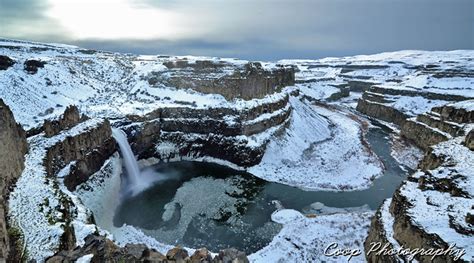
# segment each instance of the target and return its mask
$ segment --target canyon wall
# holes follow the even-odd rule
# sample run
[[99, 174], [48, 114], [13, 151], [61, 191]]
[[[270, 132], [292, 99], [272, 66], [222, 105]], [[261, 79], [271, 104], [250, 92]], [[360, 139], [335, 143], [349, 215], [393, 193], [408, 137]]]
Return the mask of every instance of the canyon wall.
[[360, 98], [358, 102], [356, 110], [371, 117], [392, 123], [399, 125], [403, 125], [406, 120], [408, 116], [394, 108], [383, 104], [378, 102], [371, 101], [364, 98]]
[[8, 230], [5, 216], [6, 216], [6, 202], [8, 198], [8, 194], [11, 188], [21, 174], [24, 168], [24, 156], [28, 150], [28, 145], [26, 140], [25, 133], [21, 126], [15, 122], [14, 116], [8, 106], [0, 98], [0, 195], [0, 259], [6, 259], [10, 250]]
[[[473, 112], [471, 101], [465, 101], [433, 108], [431, 111], [406, 120], [401, 128], [401, 134], [405, 137], [410, 139], [420, 147], [426, 150], [425, 156], [419, 164], [419, 170], [408, 177], [396, 191], [392, 198], [388, 199], [378, 210], [372, 222], [368, 237], [365, 242], [366, 257], [369, 262], [400, 262], [410, 260], [407, 256], [395, 255], [380, 255], [368, 253], [374, 244], [380, 243], [396, 250], [402, 247], [408, 249], [427, 248], [447, 250], [451, 245], [455, 252], [439, 255], [433, 258], [419, 254], [415, 256], [416, 260], [423, 262], [470, 262], [474, 257], [471, 251], [474, 220], [472, 209], [474, 205], [474, 168], [472, 164], [474, 160], [473, 141], [474, 127]], [[461, 250], [468, 254], [461, 255]]]
[[107, 120], [83, 133], [73, 136], [67, 137], [47, 149], [44, 165], [48, 176], [55, 177], [60, 170], [64, 168], [68, 164], [73, 163], [69, 174], [65, 176], [64, 183], [69, 190], [74, 190], [77, 185], [85, 181], [94, 173], [99, 170], [105, 161], [115, 152], [116, 148], [115, 140], [111, 136], [111, 131], [110, 124]]
[[[198, 109], [183, 107], [161, 108], [153, 111], [143, 116], [128, 116], [129, 122], [122, 123], [123, 128], [127, 134], [129, 141], [134, 152], [141, 159], [153, 157], [164, 160], [186, 157], [194, 158], [209, 157], [227, 161], [243, 167], [247, 167], [259, 163], [263, 155], [265, 148], [265, 142], [255, 144], [249, 143], [249, 137], [264, 133], [274, 128], [282, 127], [290, 119], [291, 111], [288, 94], [281, 93], [278, 98], [270, 101], [262, 101], [251, 107], [242, 109], [234, 108], [220, 108]], [[171, 147], [159, 147], [166, 150], [157, 150], [157, 145]]]
[[[72, 108], [68, 108], [65, 112], [62, 117], [58, 119], [54, 125], [54, 133], [58, 133], [59, 140], [51, 146], [46, 149], [46, 153], [43, 164], [45, 168], [47, 177], [57, 178], [59, 172], [68, 165], [70, 165], [68, 172], [63, 176], [65, 186], [71, 191], [75, 190], [76, 186], [86, 181], [89, 177], [100, 169], [116, 150], [116, 143], [112, 136], [110, 124], [108, 120], [100, 121], [80, 132], [64, 137], [60, 133], [77, 126], [80, 122], [79, 115], [77, 109]], [[67, 197], [60, 200], [63, 207], [62, 211], [64, 222], [64, 232], [61, 237], [59, 249], [73, 249], [76, 245], [76, 238], [72, 222], [75, 209], [71, 201]], [[45, 121], [45, 138], [49, 137], [47, 132], [49, 123]]]
[[162, 72], [152, 72], [147, 78], [150, 85], [161, 85], [163, 84], [181, 89], [188, 89], [190, 88], [199, 92], [210, 94], [219, 94], [230, 100], [238, 98], [248, 100], [258, 98], [262, 98], [270, 94], [281, 91], [282, 87], [294, 85], [295, 81], [295, 73], [293, 67], [279, 66], [272, 68], [264, 68], [259, 62], [250, 62], [240, 67], [223, 62], [216, 62], [208, 60], [198, 61], [191, 63], [184, 59], [182, 60], [166, 62], [163, 64], [170, 70]]

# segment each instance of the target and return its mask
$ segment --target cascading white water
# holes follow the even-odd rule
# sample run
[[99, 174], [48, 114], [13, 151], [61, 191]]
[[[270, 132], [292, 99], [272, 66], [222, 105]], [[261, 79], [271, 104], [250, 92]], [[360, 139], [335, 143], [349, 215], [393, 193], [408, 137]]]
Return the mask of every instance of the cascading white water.
[[137, 162], [129, 144], [125, 132], [120, 129], [112, 128], [112, 135], [118, 143], [123, 157], [125, 168], [127, 172], [130, 185], [136, 185], [140, 184], [140, 170]]
[[142, 171], [140, 169], [137, 161], [132, 151], [127, 139], [125, 132], [120, 129], [112, 128], [112, 135], [115, 139], [119, 145], [123, 160], [125, 168], [127, 172], [128, 176], [126, 180], [128, 184], [123, 184], [122, 189], [124, 196], [133, 196], [141, 192], [152, 185], [159, 181], [163, 181], [169, 179], [170, 175], [161, 174], [152, 169], [146, 169]]

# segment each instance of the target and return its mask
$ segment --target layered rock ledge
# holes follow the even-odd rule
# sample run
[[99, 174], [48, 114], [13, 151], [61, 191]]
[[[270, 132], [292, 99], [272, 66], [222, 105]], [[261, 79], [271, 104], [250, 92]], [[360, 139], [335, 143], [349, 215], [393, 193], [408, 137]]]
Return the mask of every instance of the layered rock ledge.
[[167, 70], [157, 72], [153, 71], [148, 74], [145, 78], [150, 85], [166, 85], [183, 89], [191, 88], [197, 91], [208, 94], [221, 94], [228, 100], [239, 98], [247, 100], [264, 97], [275, 92], [280, 92], [283, 87], [294, 85], [294, 68], [281, 65], [277, 65], [270, 67], [264, 67], [260, 62], [251, 62], [243, 64], [238, 64], [221, 61], [202, 60], [190, 61], [185, 58], [176, 60], [167, 60], [163, 63]]
[[[127, 122], [121, 124], [128, 136], [133, 150], [138, 155], [140, 159], [155, 158], [162, 160], [170, 160], [188, 157], [193, 159], [206, 158], [213, 158], [223, 160], [238, 166], [247, 167], [259, 163], [265, 150], [266, 139], [279, 128], [285, 124], [290, 117], [292, 108], [289, 103], [289, 92], [295, 92], [292, 90], [277, 93], [266, 99], [249, 101], [235, 107], [200, 109], [195, 109], [187, 107], [159, 108], [143, 116], [131, 115], [127, 116], [132, 123], [127, 125]], [[258, 139], [252, 140], [253, 137]]]

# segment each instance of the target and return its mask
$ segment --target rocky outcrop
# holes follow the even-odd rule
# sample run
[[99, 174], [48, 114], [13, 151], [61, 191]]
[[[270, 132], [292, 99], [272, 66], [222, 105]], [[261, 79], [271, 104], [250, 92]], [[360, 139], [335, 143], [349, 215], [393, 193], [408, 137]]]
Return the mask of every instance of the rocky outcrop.
[[21, 174], [24, 168], [24, 156], [28, 150], [28, 147], [24, 131], [20, 125], [16, 123], [13, 114], [7, 105], [0, 98], [0, 261], [7, 258], [10, 250], [10, 241], [6, 219], [7, 209], [6, 202], [10, 189]]
[[453, 137], [460, 136], [462, 136], [464, 132], [462, 123], [458, 123], [447, 120], [443, 118], [438, 115], [433, 111], [428, 113], [417, 115], [416, 120], [438, 130], [448, 134]]
[[64, 179], [64, 184], [70, 191], [74, 191], [78, 185], [83, 183], [88, 180], [91, 175], [100, 170], [105, 161], [116, 151], [116, 143], [114, 139], [108, 138], [98, 145], [91, 149], [86, 153], [82, 159], [78, 159], [71, 168], [70, 172]]
[[[365, 243], [366, 257], [369, 262], [398, 262], [407, 261], [407, 258], [370, 254], [370, 244], [376, 243], [389, 244], [391, 248], [398, 249], [402, 247], [406, 249], [428, 249], [449, 251], [437, 256], [418, 254], [414, 257], [421, 262], [469, 262], [474, 260], [474, 255], [472, 249], [473, 243], [469, 241], [474, 233], [472, 217], [474, 205], [474, 179], [472, 143], [472, 132], [473, 114], [471, 101], [462, 101], [439, 107], [434, 107], [431, 111], [403, 121], [401, 127], [401, 135], [410, 140], [426, 151], [425, 156], [418, 166], [419, 170], [410, 176], [397, 190], [391, 199], [379, 208], [372, 222], [370, 231]], [[379, 102], [372, 103], [386, 105], [385, 96], [380, 95]], [[374, 100], [370, 93], [362, 99], [362, 107], [366, 100]]]
[[5, 197], [8, 193], [10, 187], [21, 173], [24, 167], [24, 156], [28, 149], [25, 133], [22, 127], [16, 123], [13, 114], [7, 105], [0, 99], [0, 159], [1, 183], [0, 187], [1, 195]]
[[212, 134], [206, 135], [191, 135], [179, 132], [172, 133], [163, 133], [161, 138], [156, 146], [171, 145], [171, 150], [166, 147], [160, 147], [161, 149], [146, 157], [155, 157], [159, 159], [165, 160], [185, 158], [196, 159], [209, 157], [227, 161], [242, 167], [249, 167], [259, 163], [265, 151], [265, 145], [257, 145], [259, 146], [249, 145], [248, 139], [243, 139]]
[[39, 68], [44, 68], [44, 66], [46, 63], [46, 62], [39, 60], [26, 60], [24, 63], [24, 70], [29, 74], [35, 74], [37, 73]]
[[444, 161], [444, 157], [433, 154], [433, 148], [430, 147], [428, 151], [426, 151], [424, 156], [423, 158], [418, 165], [418, 167], [419, 169], [428, 170], [434, 169], [440, 166]]
[[[441, 119], [447, 121], [449, 121], [459, 123], [474, 123], [474, 110], [467, 109], [467, 108], [458, 107], [454, 106], [457, 104], [454, 104], [450, 105], [446, 105], [442, 107], [435, 107], [431, 110], [439, 114]], [[468, 101], [474, 105], [474, 100]]]
[[[85, 131], [73, 136], [68, 136], [46, 149], [46, 156], [44, 160], [44, 166], [48, 177], [56, 177], [60, 171], [68, 165], [70, 165], [69, 173], [64, 175], [64, 185], [71, 191], [75, 190], [76, 186], [86, 181], [89, 177], [100, 169], [104, 163], [116, 151], [116, 145], [115, 141], [111, 136], [111, 130], [109, 121], [105, 120], [90, 128]], [[72, 223], [73, 211], [72, 203], [66, 198], [60, 200], [63, 208], [61, 210], [65, 222], [63, 227], [64, 231], [60, 239], [60, 249], [68, 250], [74, 247], [76, 243], [76, 239]], [[70, 125], [74, 125], [78, 115], [76, 110], [68, 108], [56, 127], [66, 127]]]
[[46, 157], [44, 163], [47, 174], [53, 177], [68, 164], [73, 163], [69, 174], [65, 176], [64, 183], [70, 190], [74, 190], [77, 185], [86, 181], [88, 177], [100, 169], [103, 164], [116, 150], [115, 140], [111, 136], [111, 130], [109, 121], [103, 121], [98, 126], [92, 128], [85, 133], [78, 134], [77, 136], [68, 137], [47, 149]]
[[52, 257], [46, 260], [47, 263], [74, 262], [81, 258], [87, 257], [91, 255], [89, 262], [165, 262], [166, 256], [154, 250], [149, 249], [143, 245], [128, 245], [122, 248], [115, 245], [112, 241], [101, 236], [91, 235], [86, 237], [84, 246], [75, 248], [70, 250], [62, 250]]
[[[12, 225], [21, 230], [21, 239], [24, 243], [24, 248], [34, 254], [36, 259], [42, 260], [56, 251], [73, 249], [77, 242], [74, 222], [78, 220], [84, 224], [90, 224], [93, 220], [86, 211], [81, 211], [79, 207], [75, 206], [74, 197], [70, 195], [69, 191], [65, 191], [62, 185], [63, 181], [71, 191], [76, 184], [86, 180], [89, 175], [100, 169], [103, 164], [102, 159], [108, 159], [115, 150], [115, 142], [111, 136], [110, 123], [102, 119], [90, 119], [61, 132], [57, 135], [49, 138], [41, 134], [30, 139], [30, 153], [26, 158], [27, 165], [14, 191], [11, 195], [9, 208], [9, 221]], [[28, 198], [31, 191], [36, 191], [32, 197]], [[38, 243], [47, 245], [37, 247]], [[42, 231], [39, 238], [38, 231]], [[18, 256], [24, 254], [19, 252]]]
[[359, 92], [363, 92], [369, 90], [369, 88], [380, 83], [375, 83], [375, 82], [356, 80], [349, 80], [347, 84], [351, 92], [352, 91]]
[[[389, 203], [389, 211], [382, 206], [373, 220], [369, 234], [365, 244], [366, 253], [370, 248], [369, 244], [373, 242], [386, 243], [389, 239], [391, 244], [395, 243], [400, 247], [411, 250], [419, 248], [448, 251], [437, 256], [418, 254], [414, 257], [421, 262], [471, 262], [474, 258], [472, 247], [473, 224], [471, 220], [472, 210], [474, 206], [474, 176], [474, 169], [471, 164], [474, 160], [474, 152], [464, 146], [464, 136], [459, 136], [431, 147], [419, 165], [420, 170], [411, 175], [397, 190]], [[383, 256], [365, 255], [369, 262], [385, 262]], [[389, 218], [393, 218], [391, 223], [383, 222], [379, 218]], [[386, 235], [385, 229], [389, 229], [389, 236]]]
[[213, 263], [224, 263], [228, 262], [243, 263], [248, 263], [249, 261], [246, 256], [243, 252], [230, 248], [232, 249], [229, 249], [221, 250], [218, 255], [214, 258]]
[[5, 70], [14, 65], [15, 62], [9, 57], [4, 55], [0, 55], [0, 70]]
[[332, 95], [327, 98], [327, 101], [336, 101], [341, 99], [350, 95], [350, 87], [346, 84], [342, 84], [338, 85], [330, 85], [339, 89], [341, 91], [330, 94]]
[[[395, 255], [385, 254], [378, 254], [374, 251], [373, 253], [370, 248], [376, 248], [377, 244], [386, 245], [389, 250], [398, 248], [398, 243], [394, 241], [392, 236], [393, 234], [390, 228], [392, 227], [391, 222], [386, 222], [387, 213], [389, 202], [390, 204], [391, 199], [388, 199], [382, 204], [380, 209], [377, 211], [372, 219], [371, 224], [368, 235], [364, 243], [366, 254], [366, 258], [368, 262], [377, 263], [383, 263], [387, 262], [396, 263], [404, 261], [399, 257]], [[388, 232], [386, 227], [389, 227]]]
[[78, 108], [75, 106], [70, 106], [68, 107], [67, 107], [64, 113], [58, 119], [54, 120], [45, 120], [43, 125], [43, 129], [47, 137], [51, 137], [56, 135], [60, 133], [62, 131], [66, 129], [68, 129], [74, 126], [80, 122], [81, 121], [81, 117]]
[[415, 97], [419, 96], [431, 100], [457, 101], [461, 101], [466, 100], [471, 98], [460, 95], [445, 93], [441, 93], [427, 92], [411, 89], [395, 88], [377, 85], [375, 85], [370, 87], [369, 91], [375, 93], [387, 95], [398, 96], [402, 96]]
[[[458, 103], [466, 104], [470, 98], [469, 93], [453, 92], [449, 90], [443, 90], [443, 87], [426, 87], [423, 89], [406, 86], [402, 86], [398, 84], [390, 85], [373, 85], [364, 91], [362, 98], [358, 100], [357, 110], [369, 116], [401, 126], [404, 126], [407, 118], [416, 117], [416, 120], [411, 120], [406, 125], [406, 137], [418, 138], [419, 135], [423, 135], [424, 140], [429, 140], [425, 144], [421, 143], [418, 145], [425, 149], [428, 146], [444, 140], [443, 138], [445, 133], [451, 136], [458, 136], [461, 130], [458, 123], [463, 123], [472, 122], [474, 113], [457, 105]], [[430, 110], [430, 105], [442, 105], [444, 101], [446, 105], [450, 102], [456, 102], [449, 106], [435, 107], [428, 114], [420, 114]], [[425, 130], [414, 134], [410, 134], [417, 129]], [[425, 129], [428, 127], [434, 128], [434, 132]], [[358, 87], [358, 81], [354, 84]], [[436, 130], [442, 132], [436, 134]], [[433, 133], [432, 137], [428, 133]]]
[[235, 263], [248, 263], [249, 261], [245, 254], [235, 249], [228, 249], [222, 250], [213, 258], [207, 249], [203, 248], [196, 250], [190, 257], [188, 251], [180, 247], [176, 247], [170, 250], [164, 255], [153, 249], [149, 249], [144, 245], [128, 244], [124, 247], [119, 247], [110, 240], [104, 237], [95, 235], [88, 235], [85, 240], [85, 245], [81, 247], [77, 247], [71, 250], [62, 250], [52, 257], [46, 260], [47, 263], [75, 262], [79, 259], [83, 259], [88, 258], [90, 263], [109, 262], [144, 262], [169, 263], [173, 262], [180, 263], [226, 263], [230, 262]]

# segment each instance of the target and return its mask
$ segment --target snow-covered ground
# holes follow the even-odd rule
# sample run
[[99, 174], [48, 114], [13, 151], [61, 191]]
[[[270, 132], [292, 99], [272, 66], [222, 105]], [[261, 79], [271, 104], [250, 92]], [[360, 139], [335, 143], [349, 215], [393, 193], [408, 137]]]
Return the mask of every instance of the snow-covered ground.
[[[208, 60], [217, 63], [229, 63], [228, 69], [222, 69], [221, 75], [231, 75], [235, 69], [241, 69], [248, 61], [232, 59], [225, 59], [206, 57], [180, 56], [173, 57], [161, 56], [141, 56], [125, 54], [90, 51], [68, 46], [58, 46], [24, 42], [15, 42], [0, 39], [0, 55], [5, 55], [16, 61], [13, 66], [0, 72], [0, 95], [11, 108], [17, 121], [23, 125], [26, 130], [41, 125], [44, 119], [51, 119], [61, 114], [67, 106], [74, 104], [80, 108], [81, 112], [92, 117], [96, 116], [112, 118], [121, 118], [128, 114], [143, 115], [160, 107], [191, 107], [195, 108], [224, 107], [249, 108], [264, 101], [272, 101], [280, 94], [270, 95], [262, 99], [228, 101], [220, 94], [204, 94], [188, 89], [177, 89], [171, 86], [159, 85], [151, 85], [148, 80], [151, 73], [161, 73], [165, 76], [169, 75], [169, 70], [164, 64], [171, 61], [186, 60], [188, 64], [193, 64], [200, 60]], [[24, 70], [24, 62], [31, 59], [43, 61], [47, 63], [34, 74], [30, 74]], [[264, 63], [263, 68], [270, 69], [275, 68], [275, 63]]]
[[[26, 156], [25, 164], [25, 168], [17, 182], [15, 190], [10, 194], [9, 207], [10, 224], [15, 227], [20, 228], [23, 235], [26, 249], [31, 257], [37, 259], [42, 260], [53, 255], [58, 248], [60, 236], [64, 233], [63, 227], [65, 223], [65, 215], [58, 210], [65, 208], [60, 201], [69, 198], [60, 188], [57, 181], [47, 176], [43, 162], [46, 155], [46, 149], [61, 141], [65, 140], [69, 136], [74, 136], [84, 132], [91, 128], [95, 127], [104, 120], [98, 119], [91, 119], [51, 138], [46, 138], [41, 134], [30, 138], [28, 142], [30, 147], [29, 152]], [[77, 222], [76, 229], [79, 238], [84, 238], [86, 233], [94, 233], [95, 226], [84, 221], [81, 223]], [[85, 211], [77, 210], [78, 217], [82, 217], [84, 220]], [[70, 166], [68, 166], [61, 172], [65, 173]], [[84, 240], [80, 239], [79, 244]]]
[[257, 165], [247, 170], [256, 176], [266, 180], [290, 185], [309, 190], [331, 190], [339, 191], [358, 190], [368, 188], [373, 180], [382, 174], [383, 166], [375, 154], [374, 155], [364, 142], [362, 124], [353, 118], [357, 117], [334, 110], [314, 105], [304, 99], [293, 97], [290, 100], [293, 110], [289, 126], [282, 134], [277, 134], [271, 139], [261, 162]]
[[[339, 85], [352, 81], [361, 81], [367, 83], [372, 83], [387, 89], [414, 92], [422, 94], [428, 93], [455, 96], [461, 96], [465, 98], [474, 98], [474, 79], [472, 75], [474, 68], [472, 61], [474, 54], [473, 50], [444, 51], [434, 52], [412, 50], [389, 52], [371, 55], [363, 55], [350, 57], [328, 58], [317, 60], [282, 60], [278, 63], [294, 65], [299, 71], [296, 75], [297, 85], [306, 95], [323, 101], [339, 90], [335, 85]], [[385, 98], [393, 102], [386, 104], [409, 115], [414, 116], [429, 111], [432, 107], [450, 103], [441, 99], [432, 100], [417, 96], [390, 96], [385, 93]], [[357, 96], [360, 98], [362, 94], [351, 91], [349, 97]]]
[[[220, 74], [232, 74], [232, 68], [242, 68], [248, 61], [233, 59], [223, 59], [211, 57], [176, 56], [142, 56], [86, 50], [68, 45], [34, 43], [0, 39], [0, 55], [7, 55], [16, 62], [13, 66], [4, 71], [0, 71], [0, 95], [12, 109], [16, 118], [27, 130], [40, 125], [43, 119], [49, 119], [61, 114], [68, 105], [75, 104], [87, 115], [113, 118], [131, 114], [144, 114], [158, 107], [167, 107], [186, 106], [199, 108], [208, 107], [232, 107], [238, 104], [245, 107], [246, 101], [227, 101], [223, 96], [215, 94], [202, 94], [189, 89], [178, 89], [162, 85], [150, 85], [147, 79], [151, 73], [159, 73], [167, 76], [167, 68], [163, 63], [183, 60], [187, 60], [190, 65], [204, 59], [220, 63], [228, 63], [229, 68], [223, 68]], [[308, 96], [320, 99], [326, 99], [340, 90], [333, 85], [343, 84], [347, 79], [363, 76], [365, 81], [384, 83], [396, 79], [401, 82], [391, 82], [391, 87], [440, 93], [458, 94], [474, 98], [473, 78], [460, 76], [454, 77], [435, 76], [433, 72], [420, 75], [417, 66], [431, 64], [437, 65], [439, 70], [456, 70], [460, 68], [473, 71], [474, 67], [469, 61], [474, 55], [474, 50], [445, 52], [404, 51], [372, 55], [314, 60], [282, 60], [275, 63], [262, 62], [263, 67], [271, 69], [277, 64], [294, 65], [297, 69], [296, 80], [305, 82], [296, 85]], [[35, 74], [28, 74], [23, 68], [23, 63], [30, 59], [38, 59], [47, 63]], [[377, 66], [373, 68], [343, 71], [346, 66]], [[420, 106], [419, 101], [412, 102], [402, 101], [396, 104], [402, 107], [416, 104]]]
[[[283, 228], [270, 244], [261, 250], [249, 256], [250, 262], [347, 262], [350, 258], [350, 262], [365, 262], [365, 258], [363, 245], [363, 241], [367, 235], [370, 224], [370, 219], [373, 215], [373, 212], [362, 212], [342, 213], [312, 217], [308, 217], [295, 210], [285, 209], [274, 212], [272, 216], [272, 220], [282, 224]], [[346, 255], [336, 255], [338, 250], [343, 250], [348, 249], [352, 251]]]
[[391, 154], [398, 163], [403, 164], [401, 167], [405, 166], [411, 169], [415, 170], [418, 164], [421, 160], [423, 158], [424, 152], [420, 149], [406, 141], [402, 139], [397, 135], [391, 135], [391, 143], [392, 141], [391, 149]]

